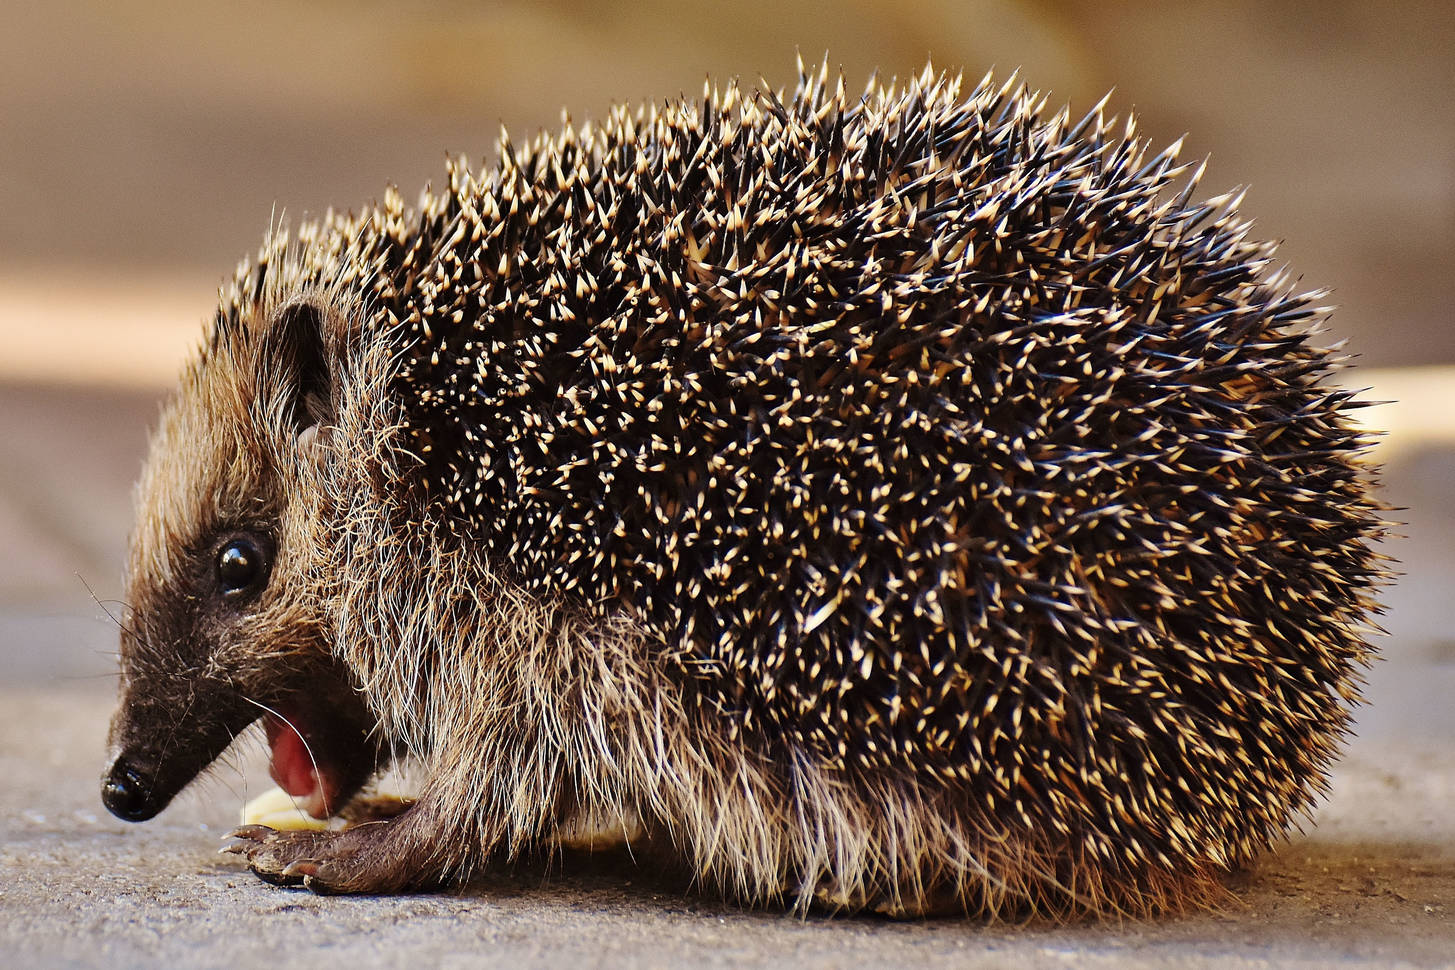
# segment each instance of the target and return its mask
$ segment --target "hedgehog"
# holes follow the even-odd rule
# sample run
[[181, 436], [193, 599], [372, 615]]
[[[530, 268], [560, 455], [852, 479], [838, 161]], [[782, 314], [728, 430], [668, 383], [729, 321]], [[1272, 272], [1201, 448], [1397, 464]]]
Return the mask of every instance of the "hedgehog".
[[803, 70], [793, 94], [728, 85], [540, 135], [479, 170], [451, 159], [447, 184], [408, 207], [393, 187], [372, 207], [277, 230], [237, 272], [155, 433], [138, 491], [104, 803], [122, 819], [150, 819], [254, 722], [262, 720], [276, 780], [314, 817], [339, 816], [387, 765], [415, 765], [418, 795], [368, 824], [321, 832], [243, 826], [226, 845], [266, 881], [332, 893], [383, 893], [455, 886], [485, 866], [559, 852], [584, 832], [661, 852], [704, 889], [751, 906], [1072, 920], [1215, 905], [1225, 881], [1312, 812], [1357, 703], [1386, 567], [1374, 544], [1385, 528], [1354, 394], [1330, 382], [1347, 358], [1320, 343], [1323, 293], [1301, 292], [1238, 213], [1241, 193], [1194, 201], [1202, 171], [1095, 108], [1078, 121], [1020, 83], [925, 72], [850, 96], [824, 65]]

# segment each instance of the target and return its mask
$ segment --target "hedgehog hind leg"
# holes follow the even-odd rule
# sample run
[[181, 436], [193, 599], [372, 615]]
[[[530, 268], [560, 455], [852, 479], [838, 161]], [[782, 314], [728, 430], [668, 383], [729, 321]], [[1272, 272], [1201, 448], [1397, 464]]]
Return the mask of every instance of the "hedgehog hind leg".
[[870, 913], [895, 920], [910, 920], [961, 915], [967, 910], [960, 894], [945, 886], [916, 889], [904, 887], [898, 891], [878, 890], [865, 888], [849, 889], [833, 879], [824, 879], [813, 891], [812, 905], [831, 914], [846, 913]]
[[1086, 852], [1062, 846], [1052, 851], [1041, 844], [990, 852], [987, 859], [998, 878], [966, 886], [966, 911], [978, 911], [991, 920], [1016, 922], [1045, 917], [1061, 924], [1083, 920], [1126, 919], [1137, 920], [1172, 914], [1217, 910], [1234, 898], [1222, 880], [1228, 871], [1214, 864], [1187, 859], [1180, 864], [1116, 866]]

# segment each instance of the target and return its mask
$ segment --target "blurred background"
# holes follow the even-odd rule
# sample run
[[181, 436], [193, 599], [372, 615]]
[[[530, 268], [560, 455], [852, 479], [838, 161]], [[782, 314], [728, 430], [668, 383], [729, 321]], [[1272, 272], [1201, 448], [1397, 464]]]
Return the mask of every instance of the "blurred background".
[[157, 405], [237, 259], [254, 252], [271, 221], [366, 205], [392, 181], [410, 198], [442, 173], [446, 152], [490, 157], [502, 122], [521, 140], [536, 129], [601, 116], [612, 103], [699, 96], [705, 77], [792, 87], [796, 50], [814, 62], [825, 52], [857, 90], [871, 74], [909, 76], [926, 63], [972, 77], [1020, 68], [1029, 83], [1082, 111], [1113, 87], [1112, 111], [1139, 113], [1142, 129], [1160, 144], [1189, 132], [1184, 157], [1211, 156], [1205, 194], [1251, 184], [1245, 210], [1308, 286], [1334, 289], [1333, 338], [1345, 338], [1364, 366], [1348, 378], [1399, 404], [1369, 410], [1371, 424], [1394, 432], [1381, 447], [1389, 491], [1413, 540], [1390, 544], [1409, 576], [1389, 596], [1387, 662], [1375, 668], [1364, 730], [1449, 739], [1455, 732], [1455, 638], [1448, 631], [1447, 592], [1455, 581], [1455, 519], [1449, 512], [1455, 466], [1455, 387], [1441, 364], [1455, 361], [1455, 327], [1450, 326], [1455, 213], [1455, 5], [1446, 0], [1369, 3], [1362, 0], [835, 0], [487, 2], [483, 0], [327, 0], [256, 2], [0, 1], [0, 550], [0, 674], [11, 684], [108, 686], [116, 630], [90, 596], [118, 597], [131, 486]]
[[[1207, 193], [1251, 184], [1246, 210], [1308, 284], [1335, 288], [1337, 329], [1370, 366], [1455, 360], [1455, 327], [1447, 326], [1455, 218], [1455, 5], [1446, 0], [1371, 3], [1355, 0], [743, 0], [730, 3], [681, 0], [328, 0], [190, 3], [2, 0], [0, 43], [0, 365], [5, 375], [152, 385], [166, 381], [222, 275], [255, 248], [274, 213], [291, 218], [367, 204], [392, 180], [409, 197], [442, 172], [445, 152], [490, 156], [502, 121], [519, 138], [557, 124], [564, 107], [577, 123], [617, 103], [699, 94], [705, 76], [792, 87], [795, 48], [812, 62], [826, 52], [856, 91], [876, 67], [884, 76], [914, 74], [927, 62], [972, 76], [1021, 68], [1029, 83], [1083, 110], [1113, 87], [1112, 110], [1139, 113], [1144, 131], [1163, 144], [1187, 131], [1186, 158], [1211, 155]], [[109, 308], [105, 333], [72, 330], [93, 305]]]

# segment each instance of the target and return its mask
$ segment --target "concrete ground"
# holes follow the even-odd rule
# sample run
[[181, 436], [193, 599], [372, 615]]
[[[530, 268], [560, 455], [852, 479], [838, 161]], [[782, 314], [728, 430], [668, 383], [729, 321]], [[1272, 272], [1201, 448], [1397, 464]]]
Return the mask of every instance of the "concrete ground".
[[[136, 827], [111, 819], [97, 799], [106, 723], [112, 701], [116, 629], [105, 613], [119, 593], [119, 565], [129, 520], [128, 493], [158, 401], [155, 391], [85, 389], [13, 380], [0, 385], [0, 550], [0, 827], [0, 964], [21, 967], [270, 967], [278, 965], [575, 967], [680, 965], [1050, 967], [1455, 966], [1455, 638], [1444, 629], [1455, 566], [1455, 525], [1447, 484], [1455, 478], [1455, 448], [1446, 422], [1425, 422], [1433, 404], [1376, 410], [1370, 421], [1398, 429], [1384, 447], [1389, 501], [1406, 506], [1409, 538], [1390, 544], [1409, 575], [1388, 596], [1386, 659], [1369, 672], [1368, 706], [1315, 825], [1231, 883], [1238, 899], [1221, 912], [1150, 923], [1011, 927], [952, 920], [898, 923], [874, 919], [824, 919], [739, 911], [614, 858], [561, 869], [493, 874], [460, 893], [386, 898], [323, 898], [264, 885], [216, 849], [242, 803], [261, 784], [261, 745], [220, 769], [156, 820]], [[1369, 373], [1375, 397], [1437, 400], [1455, 381], [1448, 372]]]

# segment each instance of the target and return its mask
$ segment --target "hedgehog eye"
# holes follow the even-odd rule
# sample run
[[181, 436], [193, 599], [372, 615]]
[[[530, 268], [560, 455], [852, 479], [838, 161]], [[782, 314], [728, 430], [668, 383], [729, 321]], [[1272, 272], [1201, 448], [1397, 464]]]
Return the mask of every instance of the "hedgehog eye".
[[217, 558], [217, 582], [224, 597], [234, 598], [260, 587], [266, 574], [267, 564], [265, 554], [256, 542], [246, 537], [236, 537], [222, 547]]

